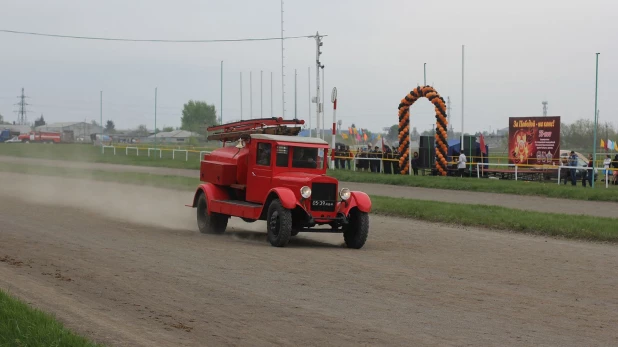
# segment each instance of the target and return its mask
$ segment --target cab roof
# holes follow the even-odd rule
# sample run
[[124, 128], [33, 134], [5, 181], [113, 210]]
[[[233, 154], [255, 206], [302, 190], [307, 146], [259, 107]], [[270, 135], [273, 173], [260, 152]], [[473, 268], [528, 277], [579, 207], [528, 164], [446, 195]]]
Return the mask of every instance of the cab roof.
[[328, 145], [328, 143], [320, 138], [307, 137], [293, 136], [280, 135], [262, 134], [252, 134], [251, 137], [252, 139], [261, 140], [267, 140], [281, 142], [298, 143], [315, 144], [324, 145]]

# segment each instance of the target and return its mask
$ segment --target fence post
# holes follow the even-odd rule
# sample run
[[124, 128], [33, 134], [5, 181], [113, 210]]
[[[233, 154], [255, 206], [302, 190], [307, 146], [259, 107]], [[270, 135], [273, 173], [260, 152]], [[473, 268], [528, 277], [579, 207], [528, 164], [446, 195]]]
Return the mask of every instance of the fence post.
[[477, 163], [477, 178], [480, 179], [480, 174], [479, 163]]
[[515, 181], [519, 180], [518, 179], [518, 167], [515, 163]]
[[557, 184], [560, 185], [561, 179], [561, 170], [559, 166], [558, 171], [558, 173], [557, 178], [558, 176], [558, 180]]

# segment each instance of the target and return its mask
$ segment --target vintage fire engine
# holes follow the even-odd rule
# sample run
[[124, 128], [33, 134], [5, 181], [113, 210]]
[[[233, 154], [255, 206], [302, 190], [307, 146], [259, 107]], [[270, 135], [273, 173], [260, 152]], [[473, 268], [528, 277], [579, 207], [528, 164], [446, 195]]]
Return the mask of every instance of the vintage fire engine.
[[230, 217], [238, 217], [247, 222], [266, 221], [268, 240], [272, 246], [281, 247], [287, 245], [291, 237], [301, 232], [324, 232], [343, 233], [345, 244], [350, 248], [361, 249], [368, 237], [371, 202], [367, 194], [339, 187], [337, 179], [326, 175], [329, 146], [323, 139], [297, 136], [304, 121], [300, 120], [284, 120], [280, 118], [265, 118], [226, 124], [208, 128], [208, 140], [220, 140], [224, 146], [206, 154], [201, 162], [200, 178], [202, 182], [197, 189], [190, 207], [197, 208], [197, 222], [200, 232], [220, 234], [225, 232]]

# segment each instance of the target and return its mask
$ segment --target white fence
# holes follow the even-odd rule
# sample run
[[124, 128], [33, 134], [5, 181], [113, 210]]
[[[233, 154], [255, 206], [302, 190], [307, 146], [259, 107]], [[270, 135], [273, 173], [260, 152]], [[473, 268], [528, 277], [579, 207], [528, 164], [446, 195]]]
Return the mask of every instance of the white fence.
[[148, 157], [150, 157], [150, 152], [153, 151], [159, 151], [160, 157], [161, 159], [162, 157], [162, 150], [159, 148], [149, 148], [147, 149], [148, 153]]
[[137, 147], [126, 147], [125, 149], [125, 153], [128, 157], [128, 151], [129, 149], [133, 149], [136, 150], [136, 155], [139, 156], [139, 148]]
[[178, 152], [185, 152], [186, 160], [187, 162], [188, 160], [188, 150], [181, 150], [173, 149], [173, 159], [175, 159], [175, 153]]
[[113, 150], [114, 155], [116, 155], [116, 150], [115, 146], [102, 146], [103, 150], [102, 150], [104, 155], [105, 151], [105, 149], [108, 148], [114, 149]]
[[[597, 172], [599, 171], [598, 168], [579, 166], [555, 166], [540, 166], [539, 169], [552, 170], [557, 170], [557, 184], [560, 185], [561, 179], [561, 175], [562, 169], [568, 169], [585, 170], [589, 171], [590, 170], [595, 169], [595, 177], [598, 177]], [[490, 166], [515, 167], [514, 174], [516, 182], [518, 179], [518, 164], [496, 164], [480, 163], [476, 163], [477, 176], [480, 180], [481, 175], [481, 171], [484, 171], [479, 167], [484, 166]], [[609, 180], [610, 172], [617, 170], [615, 169], [602, 169], [605, 173], [605, 184], [607, 189], [609, 186]]]

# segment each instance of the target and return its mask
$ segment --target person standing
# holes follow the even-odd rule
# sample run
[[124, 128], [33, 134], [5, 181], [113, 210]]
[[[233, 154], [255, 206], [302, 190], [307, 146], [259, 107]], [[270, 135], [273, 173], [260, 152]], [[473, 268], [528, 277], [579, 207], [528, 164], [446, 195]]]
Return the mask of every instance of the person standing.
[[572, 186], [576, 186], [576, 175], [577, 169], [575, 168], [577, 165], [577, 160], [578, 158], [574, 151], [570, 151], [569, 162], [569, 166], [571, 167], [569, 171], [570, 173]]
[[462, 152], [461, 151], [459, 158], [458, 165], [457, 163], [458, 171], [458, 175], [461, 177], [463, 177], [467, 159], [464, 153]]
[[612, 184], [617, 186], [618, 182], [618, 154], [616, 154], [611, 166], [612, 166], [614, 171], [613, 172]]
[[612, 162], [611, 155], [607, 154], [606, 157], [606, 159], [604, 161], [604, 169], [607, 182], [608, 180], [609, 182], [609, 177], [610, 173], [609, 169], [610, 169]]
[[592, 170], [594, 170], [593, 163], [593, 158], [592, 154], [589, 154], [587, 167], [592, 168], [589, 170], [587, 169], [583, 172], [582, 177], [582, 186], [586, 188], [586, 182], [587, 180], [589, 184], [591, 188], [592, 186], [592, 181], [593, 175]]

